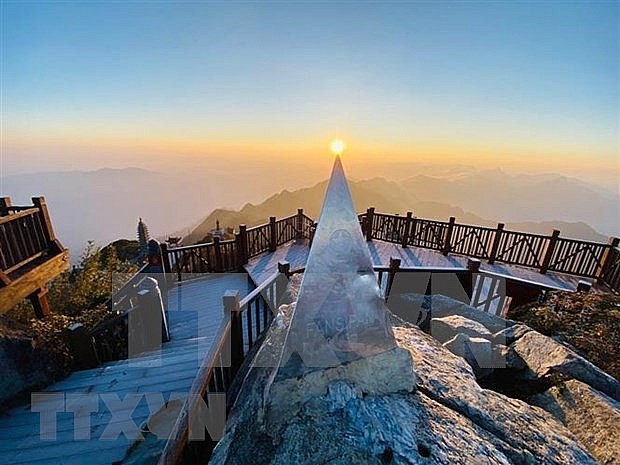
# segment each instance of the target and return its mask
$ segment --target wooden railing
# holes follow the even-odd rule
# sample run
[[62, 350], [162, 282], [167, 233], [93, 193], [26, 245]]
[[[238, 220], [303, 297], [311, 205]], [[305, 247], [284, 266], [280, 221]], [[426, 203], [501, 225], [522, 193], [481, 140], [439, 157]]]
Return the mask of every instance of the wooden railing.
[[122, 287], [117, 290], [113, 290], [112, 296], [108, 300], [106, 303], [108, 310], [119, 313], [128, 309], [136, 305], [139, 285], [144, 279], [149, 271], [150, 265], [146, 263], [133, 275], [132, 275], [128, 281], [124, 283]]
[[37, 317], [44, 317], [49, 311], [46, 295], [46, 283], [68, 268], [68, 253], [61, 243], [56, 239], [44, 197], [32, 197], [32, 206], [13, 206], [10, 197], [1, 197], [0, 202], [0, 314], [9, 310], [26, 298], [31, 299]]
[[404, 247], [413, 246], [437, 250], [447, 255], [449, 253], [487, 260], [491, 264], [497, 262], [534, 268], [543, 273], [554, 271], [594, 279], [600, 284], [605, 284], [613, 291], [620, 292], [618, 238], [611, 238], [607, 244], [559, 237], [560, 232], [555, 230], [549, 235], [545, 235], [505, 230], [502, 222], [495, 228], [476, 226], [456, 223], [455, 217], [446, 222], [417, 218], [410, 212], [405, 216], [376, 213], [372, 207], [364, 213], [359, 215], [360, 224], [367, 240], [375, 239], [400, 244]]
[[280, 304], [288, 280], [286, 271], [276, 273], [240, 301], [238, 291], [227, 291], [223, 297], [224, 312], [227, 317], [221, 325], [219, 331], [219, 338], [205, 358], [190, 390], [188, 398], [183, 407], [158, 463], [162, 465], [173, 465], [181, 462], [194, 463], [199, 459], [203, 461], [208, 459], [217, 441], [213, 440], [190, 442], [189, 429], [190, 416], [196, 411], [198, 402], [203, 401], [209, 406], [211, 399], [218, 395], [226, 396], [226, 414], [233, 404], [239, 385], [234, 390], [233, 382], [242, 365], [271, 322]]
[[216, 237], [213, 242], [172, 248], [168, 248], [162, 245], [164, 267], [167, 272], [176, 274], [178, 282], [184, 280], [185, 276], [194, 273], [221, 272], [232, 272], [241, 270], [249, 259], [266, 252], [274, 252], [278, 247], [294, 240], [311, 239], [315, 222], [299, 209], [297, 214], [280, 219], [271, 216], [269, 223], [250, 228], [241, 225], [233, 240], [221, 241]]
[[500, 233], [496, 232], [496, 241], [494, 241], [490, 260], [513, 265], [520, 265], [539, 269], [542, 267], [543, 253], [547, 249], [549, 238], [542, 235], [518, 232], [514, 231], [500, 230]]
[[[491, 265], [495, 262], [534, 268], [543, 273], [554, 271], [594, 279], [616, 291], [620, 291], [618, 280], [618, 238], [612, 238], [607, 244], [561, 237], [556, 229], [549, 235], [545, 235], [505, 230], [502, 222], [495, 228], [456, 223], [455, 217], [445, 221], [428, 220], [414, 217], [410, 211], [404, 216], [377, 213], [371, 208], [358, 216], [367, 241], [375, 239], [399, 244], [405, 247], [412, 246], [436, 250], [446, 255], [452, 254], [487, 260]], [[164, 249], [164, 262], [167, 271], [176, 273], [179, 281], [188, 273], [229, 272], [240, 270], [250, 259], [263, 253], [275, 251], [277, 247], [297, 239], [312, 239], [315, 226], [314, 221], [299, 210], [297, 214], [278, 220], [271, 216], [269, 223], [251, 228], [241, 225], [234, 240], [213, 242], [169, 249]]]
[[53, 235], [48, 228], [51, 226], [45, 205], [45, 200], [41, 197], [33, 198], [33, 206], [27, 207], [12, 206], [5, 197], [0, 204], [0, 270], [8, 275], [38, 258], [47, 254], [55, 245]]

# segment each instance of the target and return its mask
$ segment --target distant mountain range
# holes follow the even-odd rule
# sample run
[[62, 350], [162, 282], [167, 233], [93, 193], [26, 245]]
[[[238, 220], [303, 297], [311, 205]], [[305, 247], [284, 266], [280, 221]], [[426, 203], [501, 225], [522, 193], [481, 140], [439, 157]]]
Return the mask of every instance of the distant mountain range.
[[[32, 196], [45, 194], [57, 235], [70, 250], [74, 263], [89, 239], [104, 245], [120, 238], [135, 239], [138, 218], [143, 217], [153, 237], [165, 238], [168, 234], [185, 236], [184, 244], [201, 240], [219, 219], [222, 226], [255, 225], [267, 221], [269, 216], [287, 217], [302, 207], [313, 219], [318, 216], [326, 185], [325, 181], [306, 188], [328, 174], [311, 164], [304, 165], [300, 159], [287, 164], [268, 163], [264, 160], [243, 161], [230, 160], [191, 169], [185, 167], [161, 172], [136, 168], [40, 173], [5, 176], [0, 180], [1, 194], [11, 196], [15, 205], [29, 204]], [[618, 194], [579, 180], [556, 175], [510, 175], [500, 170], [484, 171], [469, 167], [377, 164], [375, 169], [363, 171], [352, 166], [351, 172], [364, 179], [368, 172], [380, 173], [385, 177], [350, 182], [359, 211], [373, 205], [380, 212], [404, 214], [411, 209], [416, 216], [444, 220], [454, 215], [459, 222], [491, 226], [502, 220], [508, 228], [547, 233], [553, 228], [561, 229], [563, 235], [594, 240], [606, 240], [606, 235], [620, 235]], [[390, 181], [393, 175], [400, 182]], [[407, 177], [416, 173], [426, 174]]]
[[[507, 192], [502, 192], [497, 184], [501, 182], [489, 173], [456, 180], [418, 177], [398, 183], [379, 178], [349, 183], [356, 207], [359, 212], [365, 211], [367, 207], [374, 206], [377, 212], [404, 214], [408, 211], [413, 211], [414, 215], [422, 218], [446, 220], [451, 216], [456, 217], [457, 222], [485, 226], [495, 226], [498, 221], [487, 219], [491, 217], [504, 222], [507, 229], [546, 234], [550, 233], [552, 229], [560, 229], [562, 236], [597, 241], [606, 241], [607, 237], [581, 221], [548, 220], [542, 221], [509, 221], [524, 212], [532, 211], [528, 218], [542, 217], [538, 209], [550, 210], [541, 201], [535, 202], [536, 195], [543, 193], [540, 185], [530, 178], [522, 179], [522, 190], [527, 191], [521, 196], [516, 196], [513, 185]], [[318, 218], [327, 184], [326, 180], [312, 187], [291, 191], [285, 190], [270, 197], [260, 204], [247, 204], [240, 210], [215, 209], [183, 240], [184, 245], [199, 242], [214, 227], [218, 219], [221, 225], [236, 227], [240, 224], [245, 224], [249, 227], [267, 222], [270, 216], [285, 217], [295, 213], [297, 208], [304, 208], [304, 213], [313, 218]], [[551, 182], [551, 192], [544, 192], [545, 196], [553, 194], [549, 201], [556, 206], [555, 215], [562, 215], [567, 208], [556, 197], [569, 194], [557, 188], [557, 182]], [[599, 212], [613, 208], [604, 195], [597, 196], [593, 190], [590, 196], [591, 205]], [[445, 200], [451, 199], [456, 204], [470, 206], [466, 210]], [[475, 202], [468, 195], [480, 200], [481, 208], [476, 208]], [[489, 186], [492, 190], [483, 195], [484, 186]], [[577, 182], [568, 190], [580, 188]], [[465, 194], [465, 186], [469, 186], [469, 194]], [[477, 212], [485, 212], [489, 217], [482, 216]], [[498, 178], [504, 178], [504, 173], [498, 174]], [[495, 202], [489, 201], [488, 197], [494, 198]], [[550, 211], [547, 218], [554, 217]], [[549, 182], [541, 178], [540, 183]], [[574, 201], [575, 194], [569, 200]]]

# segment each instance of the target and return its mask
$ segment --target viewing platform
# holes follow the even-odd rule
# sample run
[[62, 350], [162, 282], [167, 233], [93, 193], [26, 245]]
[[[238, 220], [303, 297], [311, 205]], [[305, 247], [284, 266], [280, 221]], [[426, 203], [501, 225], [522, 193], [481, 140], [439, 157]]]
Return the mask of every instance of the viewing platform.
[[[173, 393], [189, 394], [193, 390], [205, 392], [201, 382], [210, 382], [199, 375], [206, 361], [213, 362], [209, 356], [219, 341], [225, 322], [222, 295], [229, 289], [239, 289], [242, 297], [247, 297], [249, 285], [247, 274], [238, 273], [210, 276], [173, 286], [168, 293], [168, 317], [170, 341], [162, 344], [161, 351], [152, 352], [127, 360], [109, 362], [92, 369], [79, 371], [43, 390], [44, 402], [54, 408], [56, 423], [52, 426], [53, 419], [43, 421], [38, 411], [31, 411], [31, 404], [14, 408], [0, 418], [0, 461], [3, 465], [42, 464], [80, 465], [87, 463], [92, 465], [120, 463], [134, 446], [142, 444], [141, 438], [148, 420], [156, 415]], [[166, 444], [166, 440], [158, 440], [148, 446], [150, 455], [161, 455]], [[120, 411], [110, 412], [113, 405], [120, 406]], [[84, 413], [90, 414], [89, 422], [84, 422]]]
[[[207, 400], [216, 393], [232, 398], [231, 387], [237, 371], [271, 321], [280, 302], [287, 277], [305, 269], [316, 222], [299, 211], [294, 215], [253, 228], [240, 227], [234, 240], [169, 248], [162, 244], [158, 272], [146, 265], [111, 298], [109, 307], [120, 315], [115, 321], [127, 332], [127, 319], [144, 305], [143, 280], [164, 270], [168, 279], [160, 281], [167, 305], [167, 319], [170, 338], [157, 352], [147, 352], [129, 360], [112, 360], [103, 351], [99, 366], [74, 372], [69, 377], [50, 386], [35, 396], [41, 403], [16, 407], [0, 417], [0, 464], [109, 464], [127, 460], [146, 460], [163, 465], [179, 463], [185, 457], [205, 457], [200, 445], [189, 441], [189, 414], [192, 396]], [[394, 215], [381, 215], [370, 209], [358, 218], [384, 298], [388, 296], [398, 273], [417, 273], [432, 276], [438, 273], [454, 273], [465, 286], [472, 305], [486, 311], [499, 313], [509, 306], [535, 300], [544, 292], [554, 290], [618, 291], [620, 287], [620, 255], [616, 238], [605, 244], [562, 238], [555, 232], [547, 236], [508, 231], [457, 224], [454, 219], [444, 222]], [[168, 439], [152, 439], [147, 433], [148, 425], [174, 410], [174, 427]], [[103, 326], [87, 334], [86, 352], [102, 348], [111, 328]], [[40, 411], [46, 405], [54, 411], [54, 434], [49, 417], [43, 422]], [[186, 398], [176, 399], [174, 393], [188, 394]]]

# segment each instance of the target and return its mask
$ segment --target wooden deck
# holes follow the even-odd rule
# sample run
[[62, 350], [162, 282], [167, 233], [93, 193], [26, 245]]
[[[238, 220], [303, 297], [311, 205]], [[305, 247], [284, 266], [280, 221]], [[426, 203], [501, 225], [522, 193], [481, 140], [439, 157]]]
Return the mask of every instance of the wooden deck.
[[[99, 410], [90, 414], [90, 430], [74, 429], [74, 414], [70, 412], [58, 413], [56, 439], [46, 440], [40, 438], [40, 413], [32, 412], [30, 405], [14, 408], [0, 418], [0, 463], [4, 465], [33, 464], [72, 465], [109, 465], [123, 459], [135, 440], [122, 434], [115, 438], [105, 439], [114, 428], [114, 423], [122, 420], [114, 417], [101, 397], [89, 397], [85, 395], [104, 394], [119, 402], [128, 394], [153, 394], [157, 397], [162, 395], [166, 401], [172, 393], [188, 393], [203, 358], [211, 347], [223, 317], [222, 296], [227, 289], [238, 289], [243, 298], [249, 289], [248, 276], [242, 273], [213, 275], [178, 285], [169, 292], [169, 325], [171, 340], [163, 345], [161, 352], [146, 354], [138, 358], [110, 363], [94, 369], [76, 372], [44, 390], [45, 394], [84, 394], [77, 404], [88, 413], [87, 404], [98, 398]], [[130, 414], [131, 418], [139, 428], [158, 410], [147, 404], [147, 397], [143, 396]], [[159, 440], [155, 447], [164, 447], [164, 440]], [[75, 439], [87, 436], [91, 439]]]
[[[401, 267], [458, 268], [467, 268], [468, 257], [456, 255], [450, 255], [446, 256], [435, 250], [417, 247], [410, 247], [404, 248], [397, 244], [374, 240], [367, 243], [375, 266], [389, 266], [390, 258], [392, 257], [401, 259]], [[305, 266], [309, 251], [308, 242], [304, 240], [299, 242], [292, 242], [280, 247], [274, 253], [266, 253], [252, 259], [245, 267], [253, 280], [259, 283], [276, 271], [278, 262], [283, 261], [288, 261], [293, 269]], [[481, 270], [497, 274], [505, 277], [534, 283], [558, 290], [575, 291], [578, 283], [583, 278], [549, 271], [544, 275], [533, 269], [520, 266], [508, 265], [500, 263], [490, 264], [483, 260], [481, 264]], [[597, 289], [596, 285], [592, 288]]]
[[[104, 394], [119, 402], [128, 394], [152, 394], [167, 401], [172, 393], [187, 393], [192, 385], [204, 356], [211, 347], [223, 317], [222, 296], [227, 289], [238, 289], [243, 298], [252, 286], [246, 273], [210, 274], [175, 286], [168, 294], [170, 342], [164, 344], [160, 352], [147, 354], [136, 359], [108, 363], [95, 369], [76, 372], [44, 390], [46, 394], [76, 394], [91, 395]], [[56, 438], [52, 440], [40, 439], [40, 413], [31, 411], [30, 405], [14, 408], [0, 418], [0, 463], [4, 465], [32, 464], [75, 465], [86, 463], [90, 465], [108, 465], [122, 460], [136, 440], [123, 434], [106, 439], [106, 428], [108, 435], [122, 419], [113, 415], [102, 398], [98, 398], [98, 410], [90, 414], [90, 426], [76, 429], [73, 411], [57, 413]], [[400, 258], [402, 267], [465, 268], [468, 258], [454, 255], [445, 256], [436, 251], [414, 247], [404, 248], [396, 244], [373, 240], [368, 245], [374, 264], [378, 266], [388, 266], [391, 257]], [[293, 270], [305, 266], [309, 252], [308, 241], [302, 240], [285, 244], [272, 253], [265, 253], [250, 260], [245, 267], [253, 281], [260, 284], [277, 270], [278, 262], [287, 261]], [[482, 270], [563, 290], [575, 290], [580, 278], [552, 272], [543, 275], [534, 270], [522, 267], [499, 264], [490, 265], [483, 260]], [[156, 410], [143, 395], [138, 404], [125, 407], [134, 423], [141, 429]], [[84, 410], [92, 397], [83, 396]], [[161, 439], [155, 445], [155, 452], [165, 444]]]

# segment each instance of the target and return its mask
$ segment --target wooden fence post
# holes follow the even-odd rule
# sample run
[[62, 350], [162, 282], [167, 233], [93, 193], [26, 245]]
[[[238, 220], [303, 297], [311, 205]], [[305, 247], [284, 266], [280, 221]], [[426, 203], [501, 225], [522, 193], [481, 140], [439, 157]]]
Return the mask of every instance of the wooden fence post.
[[215, 260], [214, 269], [213, 271], [218, 272], [223, 272], [222, 256], [220, 242], [220, 237], [214, 237], [213, 239], [214, 255]]
[[539, 270], [541, 274], [545, 274], [548, 270], [552, 257], [555, 246], [559, 237], [560, 231], [554, 228], [547, 244], [547, 247], [545, 251], [541, 265], [540, 270]]
[[171, 273], [171, 266], [168, 248], [168, 246], [165, 242], [159, 245], [161, 249], [162, 261], [163, 269], [164, 273]]
[[278, 272], [284, 274], [287, 278], [290, 277], [290, 263], [287, 261], [281, 261], [277, 263]]
[[406, 215], [404, 230], [403, 231], [403, 235], [401, 244], [403, 248], [406, 248], [408, 244], [408, 241], [410, 233], [410, 228], [411, 226], [413, 213], [409, 210]]
[[287, 261], [279, 261], [277, 267], [278, 265], [278, 271], [280, 274], [276, 279], [274, 287], [274, 291], [273, 302], [275, 308], [273, 309], [275, 314], [279, 308], [280, 304], [284, 301], [283, 297], [284, 297], [288, 286], [288, 282], [290, 278], [291, 274], [290, 269], [290, 263]]
[[451, 239], [456, 219], [454, 218], [456, 217], [450, 217], [446, 233], [445, 241], [444, 242], [442, 252], [443, 255], [448, 255], [451, 249]]
[[34, 309], [35, 314], [37, 318], [42, 319], [50, 314], [50, 308], [47, 296], [48, 290], [47, 288], [41, 288], [29, 295], [28, 297]]
[[614, 258], [614, 249], [620, 244], [620, 239], [616, 237], [610, 237], [607, 246], [601, 259], [601, 263], [599, 267], [596, 272], [597, 283], [602, 284], [604, 281], [604, 275]]
[[8, 208], [12, 206], [12, 203], [11, 198], [7, 196], [8, 197], [0, 197], [0, 216], [6, 216], [10, 214], [11, 212]]
[[367, 209], [366, 216], [366, 239], [368, 242], [372, 241], [372, 237], [373, 223], [375, 207], [371, 207]]
[[318, 226], [318, 223], [314, 222], [311, 229], [310, 233], [309, 242], [309, 247], [311, 247], [313, 242], [315, 233]]
[[303, 239], [303, 210], [304, 209], [300, 208], [297, 210], [296, 223], [296, 240], [300, 240]]
[[390, 258], [388, 277], [388, 280], [386, 284], [386, 288], [385, 295], [386, 299], [388, 299], [390, 294], [394, 279], [396, 274], [400, 268], [401, 263], [401, 259], [393, 257]]
[[488, 261], [489, 264], [493, 264], [496, 258], [502, 233], [504, 228], [504, 223], [498, 223], [497, 229], [496, 229], [492, 246], [490, 254]]
[[474, 283], [478, 280], [476, 275], [480, 272], [481, 260], [473, 258], [468, 258], [467, 263], [468, 277], [465, 283], [463, 283], [464, 289], [470, 300], [470, 305], [472, 301], [475, 284]]
[[32, 200], [34, 206], [39, 208], [39, 212], [45, 231], [46, 239], [50, 247], [53, 245], [57, 245], [56, 239], [51, 220], [45, 199], [42, 195], [41, 197], [33, 197]]
[[590, 291], [592, 287], [592, 282], [585, 280], [580, 280], [577, 285], [576, 292], [582, 292], [586, 293], [590, 292]]
[[238, 263], [238, 267], [241, 271], [244, 265], [248, 263], [247, 238], [247, 227], [244, 223], [239, 226], [239, 231], [236, 235], [237, 257]]
[[276, 217], [272, 215], [269, 219], [269, 243], [270, 241], [269, 251], [272, 252], [276, 251], [277, 247], [277, 242], [276, 221]]
[[235, 376], [243, 362], [244, 357], [243, 336], [243, 332], [241, 315], [239, 291], [235, 290], [227, 290], [223, 296], [223, 306], [226, 319], [230, 317], [231, 327], [230, 337], [231, 351], [231, 378]]

